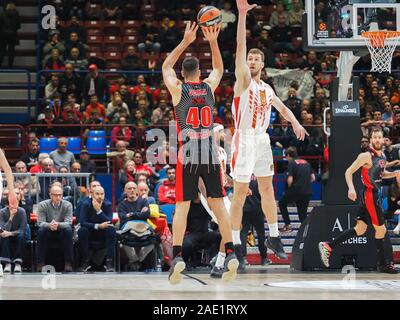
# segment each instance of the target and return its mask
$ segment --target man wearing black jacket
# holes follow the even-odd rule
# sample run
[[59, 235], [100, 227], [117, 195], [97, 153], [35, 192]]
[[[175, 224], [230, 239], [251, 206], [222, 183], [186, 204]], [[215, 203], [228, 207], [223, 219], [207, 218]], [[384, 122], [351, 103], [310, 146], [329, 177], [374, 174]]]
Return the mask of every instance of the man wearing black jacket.
[[221, 240], [221, 236], [219, 232], [209, 230], [209, 224], [211, 220], [211, 217], [201, 203], [199, 197], [191, 202], [187, 220], [186, 232], [183, 240], [182, 249], [182, 257], [186, 263], [190, 264], [190, 260], [194, 255], [196, 248], [205, 248], [209, 249], [209, 256], [211, 257], [215, 256], [218, 252], [219, 245]]
[[[266, 236], [265, 235], [264, 220], [264, 216], [261, 205], [261, 196], [258, 189], [258, 184], [256, 179], [257, 178], [253, 177], [249, 184], [249, 192], [244, 205], [243, 210], [242, 225], [242, 229], [240, 234], [242, 246], [242, 251], [246, 257], [247, 253], [247, 239], [248, 233], [253, 225], [258, 236], [258, 246], [261, 258], [261, 265], [266, 265], [272, 263], [267, 257], [267, 248], [265, 245]], [[241, 269], [246, 268], [242, 264]]]
[[104, 194], [104, 189], [99, 186], [94, 188], [93, 189], [92, 198], [90, 198], [83, 203], [80, 210], [79, 218], [80, 228], [78, 232], [79, 245], [83, 259], [81, 264], [80, 271], [85, 272], [90, 269], [89, 260], [89, 240], [101, 241], [105, 241], [107, 251], [105, 268], [107, 272], [114, 272], [114, 258], [116, 242], [116, 233], [113, 223], [112, 225], [113, 214], [111, 202], [105, 199]]
[[83, 82], [83, 101], [82, 103], [85, 107], [90, 101], [90, 97], [94, 95], [98, 97], [99, 102], [103, 104], [105, 102], [109, 100], [109, 85], [107, 80], [103, 77], [99, 75], [97, 65], [91, 64], [89, 67], [89, 73], [85, 78]]
[[309, 163], [305, 160], [298, 158], [296, 147], [290, 147], [286, 149], [286, 156], [289, 162], [287, 172], [287, 189], [282, 197], [279, 201], [280, 212], [285, 222], [285, 225], [282, 232], [291, 232], [290, 219], [287, 207], [290, 202], [295, 202], [297, 207], [300, 222], [304, 221], [307, 215], [307, 208], [312, 195], [312, 182], [315, 181], [315, 176]]
[[[12, 1], [7, 4], [4, 12], [0, 16], [0, 69], [4, 58], [7, 52], [8, 58], [8, 68], [11, 69], [14, 63], [15, 50], [15, 46], [19, 44], [17, 33], [21, 27], [19, 14], [13, 1]], [[6, 51], [8, 46], [8, 52]]]
[[126, 222], [133, 220], [142, 220], [146, 221], [150, 216], [150, 212], [149, 207], [148, 200], [138, 196], [138, 192], [136, 183], [132, 182], [127, 182], [125, 185], [124, 191], [126, 195], [125, 199], [119, 203], [117, 210], [119, 216], [120, 222], [120, 229], [122, 229]]

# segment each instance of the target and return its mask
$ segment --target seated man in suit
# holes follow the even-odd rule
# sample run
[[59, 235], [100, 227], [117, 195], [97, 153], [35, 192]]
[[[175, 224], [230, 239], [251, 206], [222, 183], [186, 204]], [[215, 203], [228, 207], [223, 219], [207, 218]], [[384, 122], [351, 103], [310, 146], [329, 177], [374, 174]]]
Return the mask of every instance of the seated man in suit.
[[199, 197], [192, 201], [190, 207], [187, 220], [187, 225], [182, 247], [182, 257], [187, 264], [188, 265], [194, 256], [197, 249], [202, 248], [210, 249], [209, 256], [214, 257], [218, 252], [219, 245], [221, 240], [221, 236], [218, 232], [209, 230], [209, 226], [211, 219], [211, 217], [201, 203]]
[[91, 267], [89, 263], [89, 241], [104, 241], [107, 249], [105, 270], [108, 272], [115, 272], [114, 263], [115, 248], [117, 239], [115, 227], [112, 223], [113, 216], [112, 205], [105, 197], [104, 189], [99, 186], [92, 189], [92, 198], [87, 199], [81, 206], [79, 217], [80, 228], [78, 231], [78, 240], [82, 258], [82, 264], [78, 271], [87, 272]]

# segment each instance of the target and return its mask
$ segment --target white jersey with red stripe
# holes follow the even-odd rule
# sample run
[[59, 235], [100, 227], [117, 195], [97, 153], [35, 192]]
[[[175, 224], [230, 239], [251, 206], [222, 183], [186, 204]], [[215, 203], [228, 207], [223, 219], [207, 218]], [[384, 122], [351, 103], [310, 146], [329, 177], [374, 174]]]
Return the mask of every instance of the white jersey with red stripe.
[[258, 84], [254, 79], [251, 79], [249, 86], [239, 97], [235, 97], [232, 106], [232, 113], [235, 123], [235, 130], [250, 132], [257, 134], [262, 134], [266, 132], [269, 126], [272, 104], [275, 94], [272, 88], [261, 79]]

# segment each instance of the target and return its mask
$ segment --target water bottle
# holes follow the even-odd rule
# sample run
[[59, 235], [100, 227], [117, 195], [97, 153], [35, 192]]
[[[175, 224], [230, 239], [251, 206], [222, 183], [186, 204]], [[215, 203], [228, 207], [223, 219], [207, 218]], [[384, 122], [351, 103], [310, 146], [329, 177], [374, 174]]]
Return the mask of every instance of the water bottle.
[[159, 258], [157, 259], [156, 272], [162, 272], [162, 268], [161, 261]]

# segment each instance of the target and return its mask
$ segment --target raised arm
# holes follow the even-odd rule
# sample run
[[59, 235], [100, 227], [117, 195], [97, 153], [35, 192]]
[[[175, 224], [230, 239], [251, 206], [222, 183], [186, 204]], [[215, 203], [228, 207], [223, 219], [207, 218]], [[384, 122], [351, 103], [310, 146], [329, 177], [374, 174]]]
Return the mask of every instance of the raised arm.
[[217, 39], [221, 28], [220, 24], [219, 26], [214, 26], [202, 28], [203, 33], [207, 40], [209, 41], [211, 50], [212, 58], [212, 63], [213, 69], [209, 76], [203, 81], [209, 84], [213, 92], [218, 87], [224, 73], [224, 69], [223, 62]]
[[10, 207], [14, 208], [18, 208], [18, 201], [16, 197], [16, 195], [14, 191], [14, 179], [11, 168], [3, 151], [3, 150], [0, 149], [0, 165], [4, 172], [6, 177], [7, 184], [7, 188], [9, 192], [8, 198]]
[[296, 118], [291, 110], [287, 107], [285, 105], [278, 96], [274, 93], [273, 104], [273, 105], [284, 118], [290, 122], [293, 128], [293, 130], [298, 140], [304, 140], [305, 136], [305, 135], [309, 135], [306, 130], [302, 127]]
[[234, 90], [235, 92], [235, 96], [240, 96], [241, 94], [249, 85], [251, 78], [250, 70], [246, 62], [247, 49], [246, 42], [246, 18], [247, 12], [257, 6], [256, 4], [250, 5], [247, 2], [247, 0], [237, 0], [237, 6], [239, 14], [238, 24], [237, 29], [237, 44], [235, 66], [235, 71], [236, 81]]
[[188, 23], [186, 26], [184, 37], [180, 43], [167, 57], [164, 62], [162, 66], [163, 80], [168, 89], [172, 96], [174, 106], [178, 103], [181, 97], [181, 81], [177, 77], [175, 72], [173, 68], [179, 58], [186, 49], [196, 38], [196, 33], [198, 29], [198, 25], [194, 22], [192, 23]]
[[367, 164], [371, 162], [371, 157], [369, 153], [365, 152], [366, 153], [361, 153], [345, 172], [345, 177], [348, 188], [348, 198], [353, 201], [357, 200], [357, 195], [354, 187], [353, 180], [353, 175], [358, 169]]

